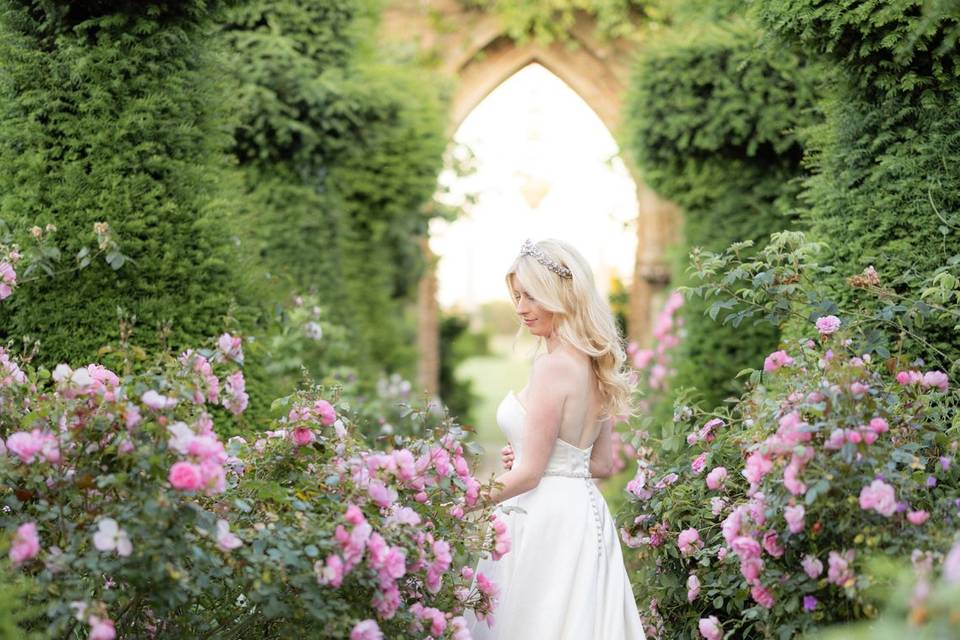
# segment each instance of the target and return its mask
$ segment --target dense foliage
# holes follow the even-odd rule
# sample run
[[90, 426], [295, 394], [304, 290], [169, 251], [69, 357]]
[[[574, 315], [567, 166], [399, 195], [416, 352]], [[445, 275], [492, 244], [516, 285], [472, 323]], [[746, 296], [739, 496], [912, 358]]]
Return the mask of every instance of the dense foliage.
[[[153, 3], [123, 2], [77, 3], [4, 1], [0, 7], [0, 214], [25, 252], [34, 249], [31, 229], [58, 236], [61, 245], [43, 256], [57, 276], [43, 279], [0, 308], [0, 338], [39, 338], [46, 362], [93, 358], [101, 346], [118, 339], [117, 306], [136, 316], [140, 343], [156, 347], [163, 341], [181, 346], [217, 331], [238, 289], [226, 228], [229, 208], [219, 189], [225, 165], [225, 114], [215, 52], [210, 49], [205, 28], [220, 3], [196, 1]], [[80, 270], [95, 223], [107, 223], [123, 249]], [[161, 338], [159, 324], [169, 325]]]
[[[695, 253], [695, 273], [702, 284], [691, 291], [719, 307], [722, 321], [761, 319], [776, 323], [795, 316], [807, 323], [807, 334], [770, 353], [749, 375], [750, 387], [738, 403], [725, 412], [705, 412], [679, 405], [666, 436], [688, 443], [681, 456], [664, 459], [644, 441], [637, 474], [628, 486], [636, 505], [624, 526], [624, 542], [638, 549], [639, 583], [646, 585], [648, 623], [660, 636], [717, 638], [731, 632], [740, 637], [786, 638], [832, 622], [875, 617], [887, 581], [867, 560], [875, 555], [932, 566], [956, 543], [954, 526], [960, 504], [958, 394], [945, 373], [909, 359], [899, 343], [913, 339], [908, 319], [920, 302], [886, 299], [886, 311], [875, 315], [861, 308], [839, 307], [838, 315], [824, 314], [825, 302], [817, 283], [827, 269], [817, 262], [817, 246], [805, 243], [801, 234], [783, 233], [754, 256], [744, 244], [720, 253]], [[947, 300], [935, 313], [959, 320], [956, 282], [933, 278], [926, 283], [926, 297]], [[869, 270], [850, 285], [884, 298], [884, 284]], [[735, 286], [743, 278], [756, 284], [752, 288]]]
[[[759, 46], [760, 31], [745, 21], [735, 18], [714, 22], [691, 20], [666, 30], [646, 44], [636, 63], [626, 117], [629, 130], [628, 144], [644, 179], [656, 192], [682, 206], [684, 214], [683, 238], [686, 246], [718, 249], [738, 240], [761, 239], [773, 231], [792, 225], [793, 179], [799, 174], [802, 152], [796, 130], [814, 119], [814, 72], [801, 58], [785, 49], [766, 49]], [[685, 309], [686, 335], [677, 358], [676, 387], [694, 386], [703, 394], [705, 405], [714, 406], [740, 388], [734, 377], [737, 371], [776, 344], [776, 330], [769, 328], [736, 329], [718, 325], [703, 315], [707, 308], [693, 300]]]
[[287, 638], [291, 636], [381, 638], [417, 633], [434, 638], [462, 638], [466, 624], [459, 614], [468, 606], [484, 611], [493, 608], [496, 588], [464, 566], [482, 547], [500, 554], [510, 547], [498, 524], [487, 538], [485, 518], [464, 519], [464, 511], [476, 505], [482, 486], [470, 473], [461, 442], [463, 431], [449, 420], [435, 420], [430, 412], [408, 411], [403, 420], [418, 423], [422, 438], [402, 438], [402, 446], [370, 451], [360, 434], [353, 400], [315, 387], [276, 401], [272, 427], [247, 441], [239, 436], [222, 443], [210, 413], [219, 405], [233, 415], [242, 415], [248, 400], [242, 375], [243, 345], [240, 338], [224, 333], [214, 347], [163, 358], [146, 373], [121, 377], [99, 365], [35, 369], [0, 350], [0, 482], [14, 490], [3, 495], [0, 527], [6, 534], [10, 567], [32, 578], [39, 588], [18, 593], [33, 615], [40, 604], [46, 622], [26, 621], [26, 627], [61, 637], [81, 628], [90, 638], [151, 637]]

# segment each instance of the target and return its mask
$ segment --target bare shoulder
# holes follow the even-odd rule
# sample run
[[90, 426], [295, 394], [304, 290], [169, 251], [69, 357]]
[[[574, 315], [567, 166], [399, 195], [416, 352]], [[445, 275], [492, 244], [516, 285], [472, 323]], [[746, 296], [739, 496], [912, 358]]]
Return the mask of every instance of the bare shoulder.
[[535, 360], [532, 370], [531, 381], [548, 381], [553, 385], [561, 384], [565, 386], [577, 384], [583, 377], [589, 365], [572, 349], [562, 347], [556, 349], [551, 353], [545, 353]]

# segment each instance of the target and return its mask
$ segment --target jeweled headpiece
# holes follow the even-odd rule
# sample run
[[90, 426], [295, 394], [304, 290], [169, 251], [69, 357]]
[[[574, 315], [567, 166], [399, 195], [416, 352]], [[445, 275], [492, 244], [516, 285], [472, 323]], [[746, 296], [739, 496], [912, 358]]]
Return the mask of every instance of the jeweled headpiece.
[[572, 278], [572, 273], [570, 269], [560, 264], [548, 256], [535, 246], [531, 240], [528, 239], [523, 242], [520, 252], [520, 256], [528, 255], [532, 256], [541, 264], [563, 278]]

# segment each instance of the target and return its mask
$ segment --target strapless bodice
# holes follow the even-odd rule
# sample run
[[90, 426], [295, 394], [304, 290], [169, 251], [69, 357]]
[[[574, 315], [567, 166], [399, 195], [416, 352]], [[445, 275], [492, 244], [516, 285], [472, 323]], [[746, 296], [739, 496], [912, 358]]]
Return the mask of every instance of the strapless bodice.
[[[544, 475], [551, 476], [590, 477], [589, 466], [593, 445], [585, 449], [580, 448], [558, 438], [550, 457]], [[522, 459], [522, 430], [525, 417], [525, 409], [514, 393], [510, 391], [498, 407], [497, 414], [497, 421], [499, 426], [513, 446], [516, 464]]]

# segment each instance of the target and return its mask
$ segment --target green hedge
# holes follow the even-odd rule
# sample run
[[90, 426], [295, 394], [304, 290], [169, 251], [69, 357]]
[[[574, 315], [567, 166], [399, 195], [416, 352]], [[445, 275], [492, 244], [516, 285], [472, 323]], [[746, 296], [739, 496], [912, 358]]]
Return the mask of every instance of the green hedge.
[[[804, 184], [802, 213], [816, 237], [829, 243], [836, 274], [826, 282], [839, 301], [849, 300], [857, 293], [846, 285], [846, 278], [873, 264], [879, 272], [883, 284], [909, 296], [916, 293], [917, 283], [960, 251], [960, 81], [957, 64], [960, 54], [960, 4], [957, 0], [829, 3], [794, 0], [758, 4], [758, 14], [773, 34], [787, 43], [824, 58], [836, 83], [825, 105], [826, 122], [805, 135], [812, 173]], [[910, 352], [945, 366], [960, 356], [960, 342], [949, 324], [928, 323], [917, 331], [931, 346]]]
[[109, 222], [130, 262], [115, 272], [101, 260], [78, 272], [64, 274], [24, 286], [0, 308], [0, 338], [28, 336], [42, 340], [42, 360], [81, 362], [92, 359], [100, 346], [118, 339], [117, 306], [137, 316], [136, 343], [149, 347], [160, 343], [156, 328], [163, 321], [171, 321], [168, 345], [180, 347], [217, 332], [238, 288], [228, 241], [227, 204], [219, 188], [227, 143], [224, 110], [230, 105], [215, 71], [219, 62], [206, 43], [212, 13], [221, 3], [194, 1], [157, 3], [123, 2], [20, 2], [8, 0], [0, 5], [0, 212], [23, 245], [30, 245], [28, 231], [34, 225], [56, 224], [65, 268], [73, 265], [73, 254], [93, 239], [93, 222]]
[[[763, 240], [771, 232], [794, 225], [793, 209], [802, 153], [796, 130], [815, 119], [815, 73], [802, 59], [787, 50], [761, 47], [759, 30], [740, 18], [678, 24], [644, 46], [634, 70], [627, 111], [628, 144], [648, 184], [661, 195], [679, 204], [684, 212], [683, 238], [687, 248], [721, 249], [738, 240]], [[694, 299], [683, 308], [687, 333], [678, 352], [675, 386], [697, 386], [706, 404], [714, 405], [741, 388], [733, 376], [742, 368], [756, 365], [777, 344], [778, 334], [768, 327], [725, 327], [704, 316], [705, 305]], [[676, 272], [683, 273], [687, 251], [683, 249]], [[688, 282], [682, 275], [679, 284]]]
[[264, 295], [268, 300], [294, 292], [315, 291], [332, 319], [351, 331], [348, 363], [367, 375], [382, 370], [410, 369], [414, 358], [412, 329], [402, 310], [412, 296], [421, 267], [416, 236], [425, 232], [426, 220], [422, 207], [435, 188], [444, 146], [444, 114], [436, 83], [414, 67], [372, 60], [376, 8], [357, 0], [291, 1], [250, 3], [234, 9], [223, 34], [237, 59], [234, 74], [239, 88], [242, 122], [234, 134], [244, 188], [241, 223], [245, 245], [280, 282]]

